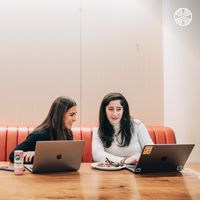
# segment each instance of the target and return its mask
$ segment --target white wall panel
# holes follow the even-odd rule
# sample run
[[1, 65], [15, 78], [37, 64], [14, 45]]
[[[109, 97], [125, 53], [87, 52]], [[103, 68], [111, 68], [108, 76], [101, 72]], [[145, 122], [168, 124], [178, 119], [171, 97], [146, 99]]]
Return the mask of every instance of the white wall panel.
[[[164, 35], [163, 39], [164, 43], [164, 111], [164, 123], [167, 125], [172, 127], [175, 131], [178, 143], [195, 143], [195, 147], [190, 158], [191, 161], [200, 161], [199, 153], [200, 149], [199, 119], [200, 113], [200, 108], [199, 104], [200, 100], [200, 81], [199, 77], [200, 71], [200, 41], [199, 37], [200, 33], [200, 16], [199, 12], [200, 6], [200, 2], [193, 0], [182, 0], [174, 1], [170, 0], [168, 1], [164, 1], [163, 8], [164, 30]], [[178, 26], [175, 22], [173, 17], [175, 11], [180, 8], [187, 8], [192, 11], [193, 17], [192, 22], [188, 26], [184, 27]]]
[[82, 120], [83, 124], [95, 125], [98, 121], [98, 114], [100, 103], [104, 95], [110, 92], [118, 91], [125, 95], [130, 105], [132, 115], [142, 120], [147, 124], [163, 124], [163, 81], [162, 58], [162, 1], [156, 1], [104, 0], [86, 0], [82, 2], [81, 36], [82, 68], [82, 81], [81, 79], [82, 94], [81, 98]]
[[[1, 28], [0, 35], [0, 97], [1, 101], [0, 106], [0, 125], [36, 125], [42, 121], [46, 116], [52, 102], [57, 96], [63, 95], [67, 95], [77, 100], [77, 103], [80, 104], [80, 0], [69, 1], [61, 0], [57, 1], [53, 0], [36, 0], [32, 1], [22, 0], [17, 1], [13, 0], [0, 1], [0, 26]], [[76, 124], [80, 124], [80, 115]]]

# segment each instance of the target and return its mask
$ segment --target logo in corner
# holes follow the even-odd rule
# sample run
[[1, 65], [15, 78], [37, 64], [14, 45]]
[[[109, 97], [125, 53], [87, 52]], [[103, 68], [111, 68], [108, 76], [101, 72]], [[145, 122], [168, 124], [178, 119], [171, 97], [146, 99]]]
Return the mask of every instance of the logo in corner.
[[176, 23], [180, 26], [185, 26], [189, 25], [192, 20], [192, 13], [189, 9], [185, 8], [179, 8], [174, 14], [174, 19]]

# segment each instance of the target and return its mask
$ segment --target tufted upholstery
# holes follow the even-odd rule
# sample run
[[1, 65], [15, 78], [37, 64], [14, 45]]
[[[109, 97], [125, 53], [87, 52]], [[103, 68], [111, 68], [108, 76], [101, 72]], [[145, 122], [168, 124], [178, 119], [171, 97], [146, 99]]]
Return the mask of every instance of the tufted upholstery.
[[[0, 161], [5, 161], [9, 160], [9, 155], [12, 150], [20, 143], [25, 140], [28, 134], [32, 132], [34, 128], [32, 127], [0, 127]], [[147, 129], [152, 139], [155, 144], [163, 144], [176, 143], [176, 140], [174, 132], [171, 128], [162, 126], [146, 126]], [[91, 148], [92, 138], [92, 130], [96, 128], [86, 127], [79, 128], [77, 127], [72, 129], [75, 141], [76, 140], [84, 140], [86, 141], [85, 148], [83, 156], [83, 162], [92, 162], [92, 152]]]

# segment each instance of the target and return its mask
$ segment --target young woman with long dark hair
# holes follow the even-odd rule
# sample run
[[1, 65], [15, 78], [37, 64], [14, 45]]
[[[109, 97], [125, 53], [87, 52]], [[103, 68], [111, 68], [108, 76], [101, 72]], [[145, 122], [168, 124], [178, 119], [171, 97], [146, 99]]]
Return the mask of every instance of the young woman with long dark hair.
[[14, 151], [17, 150], [23, 150], [24, 152], [24, 161], [27, 162], [31, 162], [34, 156], [36, 143], [38, 141], [59, 140], [73, 140], [73, 135], [71, 129], [72, 125], [76, 120], [77, 109], [76, 106], [77, 106], [76, 102], [72, 99], [68, 97], [61, 96], [54, 100], [52, 104], [48, 114], [46, 118], [41, 124], [37, 126], [31, 134], [27, 136], [26, 140], [17, 146], [11, 153], [9, 158], [12, 163], [14, 160]]
[[93, 132], [92, 148], [92, 152], [94, 161], [99, 162], [105, 162], [107, 157], [110, 161], [119, 162], [127, 164], [135, 164], [138, 160], [143, 147], [148, 144], [153, 144], [153, 143], [144, 125], [141, 121], [131, 118], [129, 110], [129, 106], [127, 100], [122, 94], [118, 93], [108, 93], [103, 99], [101, 103], [99, 114], [99, 126], [98, 130]]

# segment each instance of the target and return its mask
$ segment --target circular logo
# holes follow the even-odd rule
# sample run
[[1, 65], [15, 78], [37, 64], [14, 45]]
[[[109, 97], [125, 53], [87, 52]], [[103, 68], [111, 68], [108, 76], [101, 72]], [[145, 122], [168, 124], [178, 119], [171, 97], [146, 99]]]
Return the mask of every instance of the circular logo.
[[192, 20], [192, 13], [189, 9], [185, 8], [179, 8], [174, 14], [174, 19], [176, 23], [180, 26], [187, 26]]

